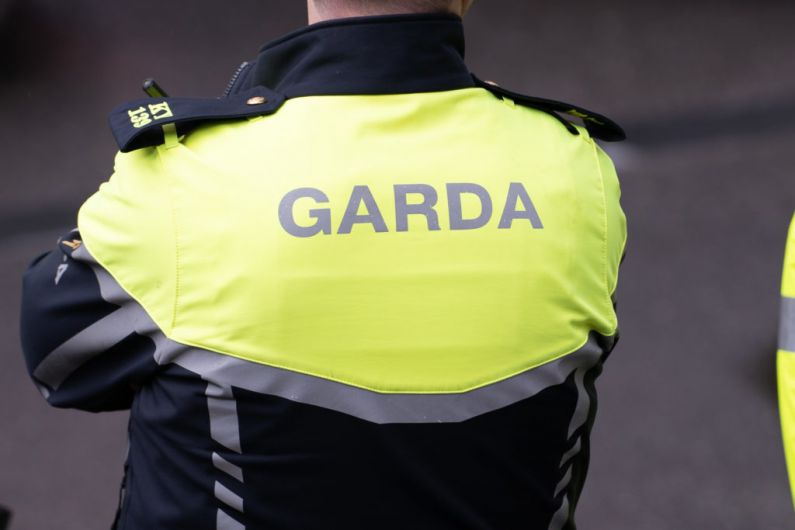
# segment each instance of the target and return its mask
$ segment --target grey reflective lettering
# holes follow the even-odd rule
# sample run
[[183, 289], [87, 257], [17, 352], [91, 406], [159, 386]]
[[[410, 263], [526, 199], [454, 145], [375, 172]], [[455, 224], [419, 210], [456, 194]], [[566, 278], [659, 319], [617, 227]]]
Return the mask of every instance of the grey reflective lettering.
[[[377, 233], [383, 232], [387, 232], [388, 230], [382, 215], [371, 192], [367, 186], [355, 186], [353, 190], [344, 215], [338, 230], [337, 234], [350, 234], [354, 224], [371, 224]], [[361, 204], [364, 204], [367, 213], [363, 214], [358, 213]]]
[[[469, 230], [481, 228], [487, 224], [490, 220], [492, 215], [493, 209], [491, 197], [486, 189], [479, 185], [471, 183], [452, 183], [447, 185], [447, 192], [448, 198], [450, 226], [451, 230]], [[481, 204], [481, 212], [479, 216], [473, 219], [463, 219], [461, 195], [467, 193], [477, 196]]]
[[[506, 201], [505, 207], [499, 225], [499, 229], [511, 229], [514, 220], [519, 219], [526, 219], [530, 221], [532, 228], [537, 229], [543, 229], [544, 227], [536, 209], [529, 195], [524, 187], [521, 183], [511, 183]], [[518, 202], [521, 202], [525, 210], [517, 210]]]
[[[435, 231], [440, 230], [438, 215], [434, 208], [438, 201], [438, 195], [435, 189], [429, 185], [421, 184], [415, 184], [411, 185], [394, 185], [395, 198], [396, 228], [397, 232], [404, 232], [408, 231], [408, 215], [422, 215], [426, 217], [428, 230]], [[418, 204], [408, 204], [407, 197], [408, 194], [419, 194], [423, 196], [423, 201]]]
[[310, 198], [319, 203], [328, 203], [330, 199], [321, 191], [314, 188], [299, 188], [286, 194], [279, 204], [279, 219], [282, 227], [290, 234], [296, 237], [305, 238], [314, 236], [320, 233], [327, 234], [331, 234], [331, 216], [330, 209], [326, 208], [314, 209], [309, 210], [310, 217], [318, 221], [311, 226], [306, 227], [298, 225], [295, 221], [294, 214], [294, 207], [296, 202], [302, 198]]

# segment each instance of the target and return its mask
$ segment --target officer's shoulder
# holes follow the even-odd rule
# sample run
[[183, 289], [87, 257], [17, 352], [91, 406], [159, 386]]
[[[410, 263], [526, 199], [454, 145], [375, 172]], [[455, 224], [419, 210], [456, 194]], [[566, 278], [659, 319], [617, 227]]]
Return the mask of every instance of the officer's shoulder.
[[473, 76], [477, 87], [485, 89], [499, 97], [507, 98], [520, 105], [542, 111], [556, 118], [571, 134], [579, 135], [579, 130], [568, 118], [579, 118], [590, 135], [597, 139], [609, 142], [621, 141], [627, 138], [624, 131], [616, 122], [605, 116], [576, 105], [554, 100], [525, 95], [506, 89], [490, 81], [485, 81]]
[[111, 130], [121, 152], [125, 153], [148, 147], [160, 145], [166, 142], [169, 134], [181, 136], [198, 126], [205, 123], [225, 121], [273, 114], [281, 107], [285, 99], [283, 95], [261, 86], [257, 86], [217, 98], [152, 97], [132, 101], [118, 106], [111, 112], [110, 119]]

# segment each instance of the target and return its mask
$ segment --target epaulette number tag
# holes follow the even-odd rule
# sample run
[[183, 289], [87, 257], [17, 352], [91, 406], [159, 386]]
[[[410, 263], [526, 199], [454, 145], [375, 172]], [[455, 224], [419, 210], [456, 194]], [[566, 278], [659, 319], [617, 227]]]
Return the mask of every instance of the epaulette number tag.
[[154, 121], [169, 118], [174, 116], [172, 111], [167, 102], [161, 102], [148, 105], [147, 107], [142, 106], [137, 109], [127, 111], [131, 122], [134, 128], [141, 128], [150, 124]]
[[195, 128], [205, 123], [240, 119], [273, 114], [280, 108], [286, 99], [284, 95], [270, 90], [265, 87], [259, 86], [227, 98], [209, 98], [203, 99], [160, 96], [155, 98], [143, 99], [121, 105], [113, 110], [110, 117], [110, 124], [115, 138], [121, 151], [126, 153], [138, 149], [168, 144], [171, 139], [182, 137]]

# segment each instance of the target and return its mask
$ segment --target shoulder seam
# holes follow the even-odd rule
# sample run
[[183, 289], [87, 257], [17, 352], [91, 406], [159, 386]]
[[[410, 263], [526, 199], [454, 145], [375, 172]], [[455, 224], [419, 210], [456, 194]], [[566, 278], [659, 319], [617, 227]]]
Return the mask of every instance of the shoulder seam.
[[173, 272], [174, 276], [173, 301], [168, 333], [164, 330], [165, 335], [170, 335], [176, 327], [179, 301], [180, 296], [181, 264], [180, 260], [181, 256], [180, 245], [179, 230], [176, 215], [176, 210], [174, 202], [173, 183], [170, 177], [170, 172], [164, 159], [163, 148], [156, 148], [158, 162], [161, 167], [165, 177], [169, 195], [168, 199], [170, 212], [169, 217], [171, 221], [171, 234], [173, 238], [174, 266]]
[[[604, 296], [605, 306], [608, 315], [614, 313], [609, 277], [608, 264], [608, 234], [609, 228], [604, 174], [599, 156], [597, 143], [591, 140], [591, 148], [598, 175], [602, 202], [602, 260]], [[614, 314], [610, 319], [612, 324], [617, 322]]]

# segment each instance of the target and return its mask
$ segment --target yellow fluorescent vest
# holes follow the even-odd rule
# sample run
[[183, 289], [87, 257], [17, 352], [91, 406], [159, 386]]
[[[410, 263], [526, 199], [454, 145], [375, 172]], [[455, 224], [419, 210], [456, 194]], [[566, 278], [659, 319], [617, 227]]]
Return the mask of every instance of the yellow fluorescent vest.
[[777, 353], [777, 364], [779, 403], [780, 415], [785, 453], [791, 484], [795, 477], [795, 219], [794, 217], [789, 230], [783, 270], [781, 293], [782, 297], [781, 306], [779, 341], [779, 349]]
[[81, 208], [78, 225], [88, 250], [142, 306], [170, 339], [186, 344], [383, 393], [460, 393], [499, 381], [575, 351], [585, 343], [590, 332], [614, 336], [617, 326], [612, 299], [626, 236], [625, 219], [619, 205], [619, 186], [611, 161], [582, 128], [573, 136], [552, 116], [499, 99], [481, 88], [434, 93], [372, 96], [316, 96], [291, 99], [274, 115], [200, 128], [178, 142], [118, 155], [114, 176]]

